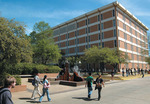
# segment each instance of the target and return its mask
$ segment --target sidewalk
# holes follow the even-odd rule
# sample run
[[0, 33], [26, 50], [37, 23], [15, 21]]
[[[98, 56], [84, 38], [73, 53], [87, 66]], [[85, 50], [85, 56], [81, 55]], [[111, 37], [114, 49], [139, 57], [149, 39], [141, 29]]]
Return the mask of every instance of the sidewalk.
[[[37, 103], [38, 99], [39, 101], [39, 97], [40, 96], [36, 95], [36, 99], [34, 100], [32, 100], [30, 99], [32, 94], [33, 88], [34, 88], [31, 83], [28, 82], [28, 78], [22, 78], [22, 84], [28, 85], [27, 86], [27, 91], [17, 92], [13, 92], [12, 95], [12, 99], [14, 103], [15, 104], [24, 104], [22, 103], [26, 104]], [[71, 91], [80, 91], [80, 89], [86, 89], [84, 85], [78, 86], [77, 87], [67, 86], [57, 84], [55, 85], [51, 85], [50, 90], [49, 88], [50, 93], [50, 97], [51, 95], [53, 96], [54, 94], [56, 98], [59, 94], [59, 93], [63, 93]], [[122, 79], [120, 80], [116, 80], [105, 82], [105, 85], [110, 84], [118, 83], [123, 81], [124, 80], [128, 80], [132, 79], [141, 78], [141, 75], [134, 76], [124, 77], [120, 76], [122, 75], [116, 75], [114, 79]], [[103, 76], [104, 80], [105, 78], [110, 80], [111, 78], [111, 76], [107, 75], [108, 76]], [[47, 99], [46, 94], [43, 100], [43, 101], [47, 101]], [[40, 85], [40, 91], [42, 91], [42, 85]], [[42, 102], [45, 104], [49, 104], [49, 102]], [[150, 76], [149, 74], [146, 74], [145, 77], [148, 76]], [[93, 87], [95, 86], [94, 84]]]

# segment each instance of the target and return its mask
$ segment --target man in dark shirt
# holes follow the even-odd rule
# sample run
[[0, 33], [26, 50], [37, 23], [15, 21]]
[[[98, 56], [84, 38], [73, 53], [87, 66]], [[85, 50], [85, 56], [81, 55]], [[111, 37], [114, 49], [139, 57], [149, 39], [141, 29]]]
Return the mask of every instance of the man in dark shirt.
[[0, 104], [13, 104], [13, 101], [11, 99], [12, 95], [11, 97], [11, 91], [10, 93], [11, 88], [14, 88], [16, 83], [16, 79], [14, 77], [8, 76], [4, 81], [4, 87], [2, 88], [0, 88]]
[[101, 79], [101, 75], [99, 75], [99, 76], [96, 80], [96, 89], [98, 89], [98, 100], [100, 100], [101, 96], [101, 92], [102, 86], [102, 84], [104, 88], [104, 82], [102, 78]]

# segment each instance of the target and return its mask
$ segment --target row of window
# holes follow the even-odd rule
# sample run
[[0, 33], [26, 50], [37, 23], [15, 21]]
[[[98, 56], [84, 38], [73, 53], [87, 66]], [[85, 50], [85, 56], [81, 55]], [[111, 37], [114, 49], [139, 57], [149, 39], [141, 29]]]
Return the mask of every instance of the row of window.
[[[114, 47], [117, 47], [117, 42], [118, 41], [114, 40]], [[104, 42], [101, 43], [103, 44], [99, 43], [99, 46], [103, 46], [101, 47], [104, 48]], [[87, 48], [91, 48], [91, 47], [90, 43], [89, 45], [86, 45], [86, 50]], [[66, 44], [66, 46], [69, 46], [69, 41], [67, 41]], [[74, 43], [76, 43], [77, 40], [77, 42], [78, 45], [79, 41], [78, 39], [74, 41], [76, 42]], [[58, 43], [58, 45], [61, 49], [61, 43]]]
[[[135, 24], [136, 23], [138, 23], [134, 20], [132, 21], [136, 22], [134, 24], [131, 20], [127, 19], [129, 20], [129, 24], [132, 25], [133, 24], [136, 30], [138, 26], [140, 32], [143, 32], [141, 31], [142, 29], [140, 27]], [[126, 21], [127, 17], [126, 18], [123, 14], [122, 17], [123, 15], [123, 20]], [[142, 33], [146, 35], [146, 32], [142, 31], [144, 32]], [[118, 13], [117, 11], [117, 15], [118, 17]], [[125, 26], [124, 25], [124, 27], [125, 27]]]
[[[146, 46], [146, 43], [147, 41], [145, 37], [140, 34], [139, 35], [140, 37], [138, 38], [142, 39], [142, 36], [143, 38], [143, 39], [145, 42], [140, 41], [140, 40], [136, 39], [136, 43], [137, 45], [139, 40], [140, 42], [140, 46], [141, 45], [145, 44], [143, 45]], [[128, 34], [124, 33], [124, 39], [127, 40], [127, 35]], [[128, 36], [130, 37], [130, 41], [133, 42], [133, 37], [132, 36]], [[119, 33], [120, 33], [118, 29], [118, 35], [119, 37]], [[137, 38], [137, 32], [135, 32], [136, 36]]]
[[[75, 22], [77, 23], [71, 24], [70, 24], [67, 26], [61, 28], [57, 30], [54, 30], [53, 34], [54, 36], [60, 34], [64, 33], [65, 32], [74, 30], [76, 27], [76, 25], [78, 29], [79, 27], [79, 23]], [[99, 15], [97, 15], [97, 21], [100, 21], [100, 19], [103, 20], [103, 14]], [[85, 25], [90, 24], [90, 22], [91, 24], [90, 19], [86, 19], [85, 21]], [[112, 16], [115, 16], [115, 10], [112, 10]], [[100, 29], [99, 28], [99, 30], [100, 30]]]
[[[140, 52], [138, 51], [143, 52], [143, 49], [138, 47], [136, 47], [136, 52]], [[128, 43], [124, 43], [124, 48], [126, 49], [130, 48], [128, 47], [127, 46]], [[130, 44], [131, 48], [131, 51], [134, 51], [134, 48], [133, 47], [135, 46], [131, 45]], [[119, 47], [121, 47], [120, 44], [120, 40], [119, 43]]]

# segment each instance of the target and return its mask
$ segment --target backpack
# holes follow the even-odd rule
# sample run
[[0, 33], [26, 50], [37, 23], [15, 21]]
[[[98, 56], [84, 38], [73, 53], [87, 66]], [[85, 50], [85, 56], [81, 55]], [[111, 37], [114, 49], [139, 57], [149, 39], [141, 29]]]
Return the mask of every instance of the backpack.
[[35, 86], [35, 79], [32, 80], [32, 85]]

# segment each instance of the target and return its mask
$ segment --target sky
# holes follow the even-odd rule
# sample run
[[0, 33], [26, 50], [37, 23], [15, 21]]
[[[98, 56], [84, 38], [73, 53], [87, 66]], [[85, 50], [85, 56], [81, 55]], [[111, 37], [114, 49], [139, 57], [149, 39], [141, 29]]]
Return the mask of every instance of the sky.
[[[83, 14], [91, 11], [106, 5], [115, 1], [117, 1], [115, 0], [0, 0], [0, 16], [3, 17], [10, 19], [14, 19], [15, 17], [15, 21], [23, 22], [26, 26], [26, 34], [28, 34], [28, 35], [33, 31], [33, 27], [35, 23], [37, 23], [41, 21], [43, 21], [47, 23], [52, 27], [62, 23], [79, 16]], [[145, 25], [150, 29], [150, 0], [117, 0], [122, 6], [123, 6], [131, 13], [136, 17]], [[150, 33], [150, 31], [147, 32]]]

